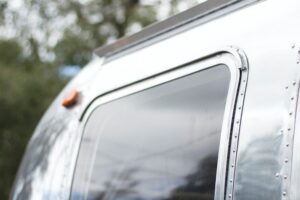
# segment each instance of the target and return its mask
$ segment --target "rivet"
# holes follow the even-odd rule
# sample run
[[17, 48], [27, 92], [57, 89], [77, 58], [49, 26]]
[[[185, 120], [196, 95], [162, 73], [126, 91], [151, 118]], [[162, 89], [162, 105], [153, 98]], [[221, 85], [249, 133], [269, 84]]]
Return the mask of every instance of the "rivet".
[[233, 179], [230, 179], [230, 183], [234, 182], [233, 181]]
[[287, 179], [287, 175], [284, 175], [284, 179]]
[[289, 147], [289, 144], [287, 142], [286, 147]]
[[245, 95], [243, 94], [245, 93], [241, 93], [241, 96]]
[[294, 97], [291, 97], [291, 100], [294, 100]]
[[233, 152], [234, 153], [237, 151], [234, 149]]
[[285, 196], [286, 196], [286, 192], [283, 192], [282, 195]]
[[288, 159], [285, 159], [285, 163], [288, 163]]
[[296, 46], [294, 43], [292, 46], [293, 50]]
[[288, 89], [290, 87], [286, 86], [285, 89]]
[[278, 173], [276, 173], [275, 176], [278, 177], [281, 175]]
[[237, 124], [239, 124], [239, 121], [236, 121]]
[[283, 133], [283, 130], [281, 128], [280, 132]]
[[297, 64], [300, 64], [300, 61], [297, 61]]
[[244, 64], [241, 69], [242, 70], [244, 71], [248, 69], [247, 68]]
[[234, 166], [232, 163], [231, 167], [233, 168]]
[[227, 196], [230, 198], [233, 196], [230, 194]]
[[293, 113], [291, 112], [289, 113], [290, 117]]
[[[294, 87], [296, 84], [296, 82], [293, 82]], [[299, 62], [300, 61], [296, 62], [299, 63]]]
[[288, 131], [291, 131], [291, 128], [288, 128]]
[[235, 135], [235, 139], [236, 138], [239, 136]]
[[246, 80], [243, 80], [243, 82], [246, 82]]
[[243, 107], [238, 107], [239, 110], [243, 109], [241, 108]]

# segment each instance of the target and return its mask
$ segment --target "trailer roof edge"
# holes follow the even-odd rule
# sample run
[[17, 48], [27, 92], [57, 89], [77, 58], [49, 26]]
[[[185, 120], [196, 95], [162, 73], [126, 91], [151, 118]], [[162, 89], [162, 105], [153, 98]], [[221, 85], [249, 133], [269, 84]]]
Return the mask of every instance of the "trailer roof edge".
[[97, 56], [102, 57], [109, 57], [124, 50], [148, 40], [160, 35], [161, 35], [174, 29], [196, 20], [211, 13], [236, 3], [244, 1], [247, 2], [247, 0], [208, 0], [200, 4], [187, 10], [162, 21], [148, 26], [139, 32], [129, 36], [124, 37], [111, 44], [107, 45], [97, 48], [94, 52]]

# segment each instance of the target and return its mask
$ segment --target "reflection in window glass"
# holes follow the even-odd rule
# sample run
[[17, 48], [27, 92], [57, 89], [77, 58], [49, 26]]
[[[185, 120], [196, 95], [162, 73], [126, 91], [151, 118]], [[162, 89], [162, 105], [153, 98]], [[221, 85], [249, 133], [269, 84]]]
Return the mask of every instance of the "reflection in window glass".
[[142, 91], [116, 100], [100, 106], [92, 113], [86, 125], [84, 132], [74, 179], [72, 193], [72, 200], [169, 200], [173, 199], [188, 200], [213, 200], [214, 196], [217, 163], [221, 129], [226, 100], [230, 79], [230, 73], [227, 67], [223, 65], [219, 65]]

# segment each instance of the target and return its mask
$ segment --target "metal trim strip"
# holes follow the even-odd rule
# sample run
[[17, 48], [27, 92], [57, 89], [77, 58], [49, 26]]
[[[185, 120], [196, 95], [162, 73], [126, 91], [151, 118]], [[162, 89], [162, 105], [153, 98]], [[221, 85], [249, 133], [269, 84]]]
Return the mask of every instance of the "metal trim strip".
[[223, 9], [229, 6], [240, 2], [244, 2], [247, 4], [254, 1], [259, 1], [257, 0], [225, 0], [209, 0], [204, 2], [199, 5], [185, 11], [167, 19], [161, 22], [156, 23], [145, 28], [141, 31], [137, 33], [130, 36], [124, 37], [111, 44], [97, 48], [94, 52], [100, 57], [109, 57], [120, 52], [132, 47], [163, 34], [197, 20], [218, 10]]

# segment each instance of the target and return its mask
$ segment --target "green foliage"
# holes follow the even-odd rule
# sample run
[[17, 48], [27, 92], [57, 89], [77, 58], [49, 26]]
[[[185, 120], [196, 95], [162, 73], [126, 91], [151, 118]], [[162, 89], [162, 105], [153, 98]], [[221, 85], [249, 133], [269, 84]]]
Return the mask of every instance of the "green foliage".
[[66, 64], [71, 65], [75, 65], [84, 66], [91, 58], [92, 51], [91, 50], [92, 48], [90, 44], [82, 39], [82, 38], [76, 35], [70, 34], [66, 34], [64, 38], [56, 45], [54, 49], [56, 56], [56, 62], [61, 65]]
[[20, 57], [22, 50], [20, 46], [16, 41], [12, 40], [2, 40], [4, 41], [0, 41], [0, 61], [4, 68], [5, 67], [9, 65], [16, 64], [20, 63], [22, 58]]
[[[91, 50], [106, 43], [109, 39], [122, 37], [126, 35], [132, 25], [136, 23], [142, 27], [153, 23], [156, 19], [155, 11], [153, 6], [139, 6], [139, 0], [125, 0], [121, 1], [117, 0], [88, 1], [86, 4], [82, 4], [77, 1], [73, 1], [67, 4], [60, 4], [60, 0], [57, 0], [57, 7], [60, 16], [71, 16], [75, 14], [75, 22], [65, 29], [64, 36], [57, 44], [54, 49], [54, 52], [57, 57], [60, 64], [76, 64], [83, 66], [90, 58], [92, 53]], [[67, 56], [61, 56], [62, 51], [67, 52]], [[69, 46], [75, 47], [70, 49]]]
[[[124, 36], [129, 33], [132, 33], [132, 27], [138, 25], [140, 28], [146, 26], [156, 21], [156, 17], [155, 6], [141, 5], [139, 0], [72, 0], [68, 1], [54, 0], [24, 0], [23, 12], [17, 12], [11, 8], [4, 9], [8, 20], [4, 20], [6, 25], [14, 24], [15, 28], [16, 40], [22, 44], [26, 51], [24, 55], [35, 62], [42, 62], [48, 59], [54, 55], [54, 59], [49, 61], [59, 66], [73, 64], [84, 66], [91, 57], [93, 49], [110, 41]], [[34, 22], [28, 20], [28, 24], [24, 23], [24, 17], [28, 16], [28, 19], [34, 18]], [[27, 15], [24, 16], [25, 10]]]
[[0, 24], [3, 22], [4, 18], [4, 11], [7, 6], [7, 3], [3, 1], [0, 0]]

